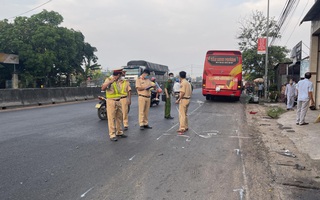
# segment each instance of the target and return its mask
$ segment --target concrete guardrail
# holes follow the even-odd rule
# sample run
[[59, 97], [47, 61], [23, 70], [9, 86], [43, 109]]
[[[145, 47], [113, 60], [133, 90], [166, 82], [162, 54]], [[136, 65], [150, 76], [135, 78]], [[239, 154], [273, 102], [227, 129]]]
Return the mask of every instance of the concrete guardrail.
[[60, 103], [65, 102], [85, 100], [97, 98], [97, 96], [101, 95], [101, 87], [93, 87], [81, 88], [79, 87], [75, 88], [67, 87], [65, 88], [39, 88], [31, 89], [27, 88], [25, 89], [6, 89], [0, 90], [0, 105], [1, 109], [5, 109], [9, 107], [29, 106], [34, 105], [39, 105]]

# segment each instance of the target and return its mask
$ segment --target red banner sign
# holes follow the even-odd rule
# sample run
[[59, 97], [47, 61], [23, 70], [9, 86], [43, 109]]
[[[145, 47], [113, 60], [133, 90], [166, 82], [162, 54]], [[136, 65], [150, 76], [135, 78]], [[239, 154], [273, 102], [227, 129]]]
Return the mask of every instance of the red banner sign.
[[260, 54], [265, 54], [266, 52], [266, 45], [267, 39], [265, 38], [258, 38], [258, 42], [257, 53]]

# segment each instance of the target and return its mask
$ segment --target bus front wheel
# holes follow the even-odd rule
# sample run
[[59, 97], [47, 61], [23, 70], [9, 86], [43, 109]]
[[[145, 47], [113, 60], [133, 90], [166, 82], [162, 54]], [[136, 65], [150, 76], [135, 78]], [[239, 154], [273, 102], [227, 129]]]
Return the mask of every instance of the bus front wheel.
[[211, 96], [210, 95], [206, 95], [206, 99], [207, 101], [211, 100]]

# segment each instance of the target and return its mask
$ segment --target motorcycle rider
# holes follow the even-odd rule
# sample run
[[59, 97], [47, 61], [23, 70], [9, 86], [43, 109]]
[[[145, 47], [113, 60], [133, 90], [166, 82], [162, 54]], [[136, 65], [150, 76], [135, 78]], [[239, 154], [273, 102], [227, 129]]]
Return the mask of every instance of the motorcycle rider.
[[154, 91], [156, 93], [156, 97], [155, 100], [158, 101], [159, 101], [159, 97], [158, 99], [160, 93], [162, 93], [162, 90], [159, 85], [156, 81], [156, 78], [154, 77], [152, 77], [151, 80], [155, 85], [155, 89], [151, 90]]
[[180, 81], [181, 80], [177, 79], [176, 80], [173, 87], [174, 97], [175, 95], [176, 101], [179, 97], [180, 89]]
[[106, 91], [107, 105], [108, 126], [110, 139], [112, 141], [117, 141], [117, 136], [123, 138], [128, 137], [124, 134], [120, 125], [123, 117], [122, 116], [122, 107], [120, 101], [121, 96], [120, 92], [120, 88], [118, 82], [118, 80], [122, 74], [122, 72], [118, 70], [114, 70], [113, 75], [106, 79], [102, 86], [101, 90]]
[[122, 108], [123, 120], [124, 131], [128, 130], [128, 108], [131, 104], [131, 89], [129, 81], [125, 80], [125, 74], [126, 72], [122, 70], [122, 74], [119, 80], [118, 79], [119, 84], [121, 97], [120, 100]]

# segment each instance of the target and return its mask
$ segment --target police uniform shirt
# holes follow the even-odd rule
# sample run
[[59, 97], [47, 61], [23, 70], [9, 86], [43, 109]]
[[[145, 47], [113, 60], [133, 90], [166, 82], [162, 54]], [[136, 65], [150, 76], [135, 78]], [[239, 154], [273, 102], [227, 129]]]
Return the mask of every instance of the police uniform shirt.
[[[150, 80], [149, 79], [145, 79], [141, 77], [139, 77], [136, 81], [136, 88], [141, 87], [141, 88], [145, 88], [152, 85]], [[137, 93], [140, 95], [149, 96], [151, 95], [151, 91], [149, 90], [143, 90], [141, 91], [137, 90]]]
[[181, 83], [180, 84], [180, 92], [183, 92], [184, 94], [184, 96], [182, 97], [186, 98], [190, 98], [192, 93], [191, 90], [191, 86], [189, 82], [185, 79], [182, 79]]
[[165, 88], [167, 89], [169, 96], [171, 93], [173, 88], [172, 84], [173, 86], [172, 79], [170, 83], [169, 79], [165, 84]]

